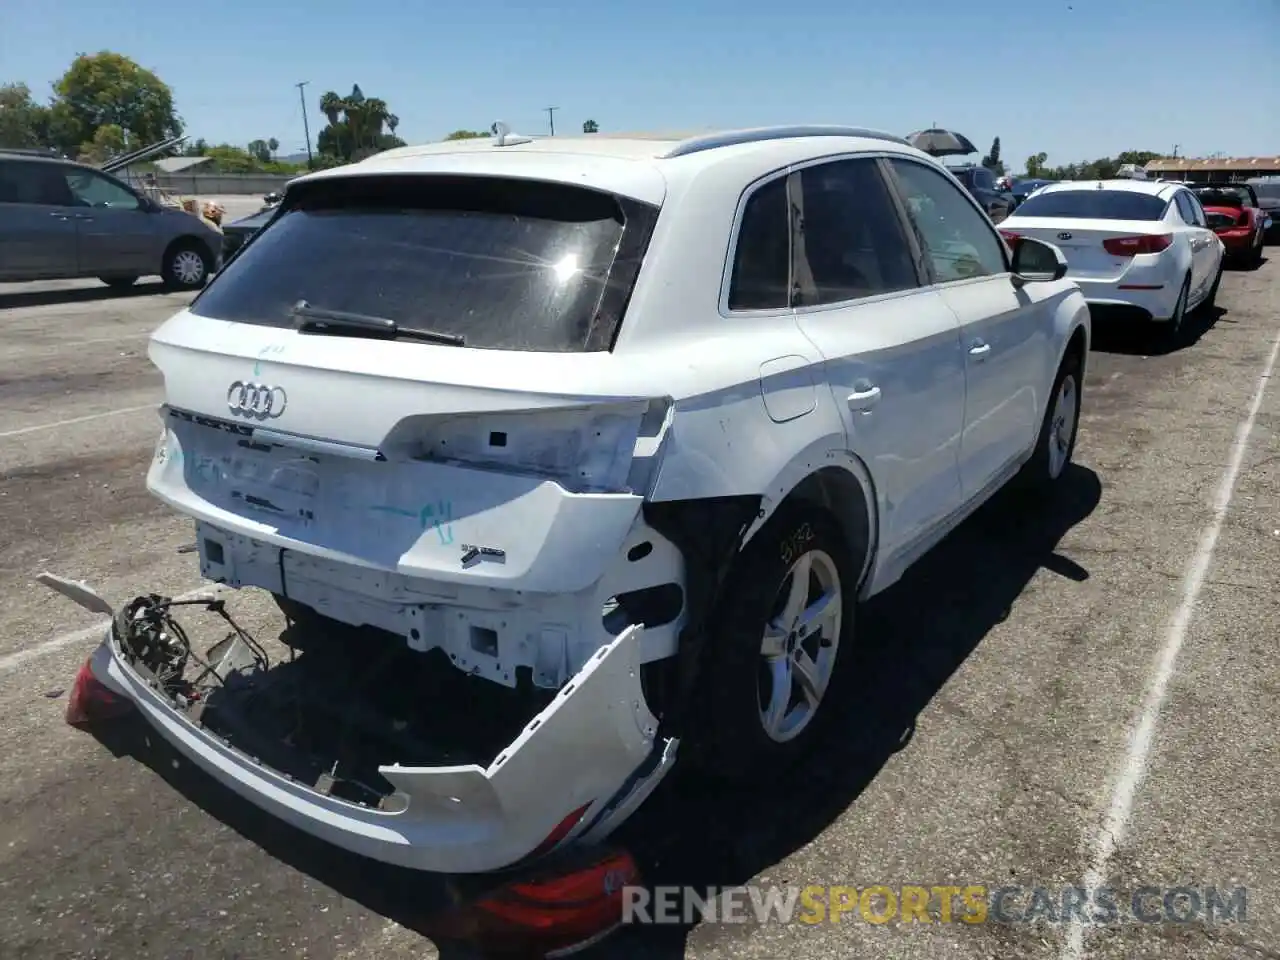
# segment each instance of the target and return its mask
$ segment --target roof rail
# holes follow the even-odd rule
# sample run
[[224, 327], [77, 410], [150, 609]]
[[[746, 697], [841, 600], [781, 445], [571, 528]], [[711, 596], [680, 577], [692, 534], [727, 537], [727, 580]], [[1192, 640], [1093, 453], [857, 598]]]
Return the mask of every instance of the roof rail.
[[0, 147], [0, 154], [30, 156], [34, 156], [55, 159], [62, 159], [63, 155], [54, 148], [22, 148]]
[[665, 160], [726, 146], [774, 140], [807, 137], [857, 137], [883, 140], [909, 146], [908, 142], [901, 137], [880, 131], [858, 127], [834, 125], [799, 125], [752, 128], [702, 135], [683, 140], [662, 156]]

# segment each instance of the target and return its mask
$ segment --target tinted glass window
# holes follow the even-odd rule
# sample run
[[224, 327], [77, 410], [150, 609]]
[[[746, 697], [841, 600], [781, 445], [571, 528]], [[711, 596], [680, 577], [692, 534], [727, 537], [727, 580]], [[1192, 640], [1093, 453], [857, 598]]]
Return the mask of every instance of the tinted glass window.
[[1152, 195], [1134, 191], [1084, 188], [1039, 193], [1031, 196], [1018, 208], [1017, 217], [1075, 218], [1154, 221], [1161, 219], [1168, 201]]
[[797, 306], [833, 303], [917, 287], [918, 281], [910, 248], [891, 196], [874, 159], [836, 161], [802, 169], [798, 175], [802, 217], [795, 272], [798, 293]]
[[1254, 206], [1248, 191], [1240, 188], [1222, 187], [1195, 190], [1195, 194], [1203, 206], [1222, 206], [1241, 208]]
[[316, 311], [339, 311], [385, 318], [401, 325], [461, 336], [469, 347], [557, 351], [588, 350], [602, 297], [615, 296], [639, 257], [627, 260], [625, 231], [645, 228], [624, 225], [623, 206], [613, 197], [586, 189], [539, 182], [476, 177], [340, 178], [316, 183], [245, 248], [192, 304], [194, 314], [231, 321], [281, 327], [294, 325], [293, 306], [303, 299]]
[[984, 168], [979, 168], [974, 171], [974, 182], [978, 188], [987, 189], [994, 189], [995, 183], [994, 178], [990, 171]]
[[137, 209], [139, 205], [138, 197], [127, 189], [104, 176], [73, 168], [65, 171], [67, 184], [78, 204], [100, 208], [127, 209]]
[[1192, 193], [1183, 193], [1182, 197], [1191, 216], [1191, 223], [1202, 227], [1206, 226], [1206, 219], [1201, 204]]
[[776, 178], [752, 193], [745, 207], [737, 241], [728, 305], [731, 310], [774, 309], [789, 307], [790, 274], [789, 267], [790, 248], [786, 193], [786, 176]]
[[990, 224], [967, 197], [940, 173], [918, 162], [893, 159], [891, 163], [902, 185], [908, 208], [939, 282], [945, 282], [1007, 273], [1004, 248]]
[[66, 183], [61, 174], [63, 168], [48, 163], [15, 161], [0, 161], [0, 203], [13, 203], [64, 206], [73, 202]]
[[1256, 195], [1260, 198], [1276, 199], [1280, 200], [1280, 181], [1274, 182], [1256, 182], [1250, 184], [1253, 188]]

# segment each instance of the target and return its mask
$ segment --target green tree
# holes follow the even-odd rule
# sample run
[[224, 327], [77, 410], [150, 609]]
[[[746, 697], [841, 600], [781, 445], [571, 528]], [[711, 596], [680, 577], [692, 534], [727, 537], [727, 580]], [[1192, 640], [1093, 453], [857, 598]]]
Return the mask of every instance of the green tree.
[[998, 176], [1003, 175], [1006, 171], [1005, 166], [1001, 160], [1000, 155], [1001, 145], [998, 135], [993, 141], [989, 153], [983, 157], [981, 162], [983, 166], [989, 169]]
[[54, 84], [55, 97], [51, 110], [50, 136], [64, 152], [74, 152], [81, 144], [94, 143], [98, 129], [112, 124], [121, 131], [125, 148], [132, 149], [181, 134], [184, 126], [176, 112], [171, 89], [154, 74], [123, 55], [108, 51], [95, 54], [79, 54], [65, 74]]
[[127, 151], [127, 144], [124, 132], [120, 127], [114, 124], [107, 124], [97, 128], [91, 140], [78, 147], [78, 155], [82, 162], [100, 164]]
[[50, 113], [48, 108], [37, 103], [32, 97], [29, 87], [24, 83], [0, 84], [0, 147], [19, 148], [34, 148], [48, 145]]
[[597, 133], [599, 129], [598, 124], [593, 119], [588, 119], [583, 124], [582, 128], [584, 134], [590, 134]]
[[274, 158], [279, 148], [279, 140], [273, 137], [266, 141], [271, 158]]
[[366, 97], [357, 83], [348, 96], [342, 97], [331, 91], [324, 93], [320, 100], [320, 108], [329, 123], [317, 135], [317, 147], [320, 154], [338, 159], [342, 162], [350, 162], [391, 148], [406, 145], [394, 133], [394, 128], [399, 125], [399, 118], [391, 114], [385, 100]]
[[450, 141], [491, 137], [491, 132], [484, 132], [461, 129], [454, 131], [446, 136], [443, 140]]
[[1025, 172], [1029, 178], [1037, 178], [1041, 177], [1044, 166], [1047, 160], [1047, 153], [1040, 152], [1027, 158], [1025, 162]]
[[247, 153], [261, 163], [269, 163], [271, 159], [271, 148], [266, 140], [259, 139], [255, 139], [248, 144]]

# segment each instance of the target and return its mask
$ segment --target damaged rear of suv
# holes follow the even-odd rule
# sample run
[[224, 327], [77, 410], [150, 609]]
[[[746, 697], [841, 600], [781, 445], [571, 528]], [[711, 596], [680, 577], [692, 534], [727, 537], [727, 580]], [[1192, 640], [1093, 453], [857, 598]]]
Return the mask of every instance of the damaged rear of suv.
[[852, 669], [856, 601], [884, 588], [1011, 477], [1058, 483], [1072, 454], [1088, 340], [1088, 311], [1057, 250], [1029, 239], [1011, 254], [979, 207], [926, 155], [895, 138], [853, 127], [744, 130], [683, 140], [508, 138], [407, 148], [291, 182], [277, 215], [242, 247], [205, 291], [152, 335], [150, 357], [164, 375], [163, 431], [146, 479], [152, 494], [194, 521], [201, 574], [214, 583], [269, 591], [291, 622], [279, 662], [243, 630], [209, 651], [195, 651], [167, 599], [143, 596], [119, 611], [92, 672], [214, 778], [286, 821], [349, 850], [391, 863], [450, 873], [495, 871], [610, 832], [644, 802], [680, 754], [714, 775], [774, 777], [829, 725]]
[[680, 553], [639, 516], [668, 399], [614, 393], [609, 352], [656, 218], [657, 205], [577, 185], [486, 176], [353, 175], [296, 184], [276, 221], [241, 252], [203, 296], [154, 334], [149, 354], [166, 379], [165, 427], [146, 481], [153, 494], [195, 520], [201, 573], [214, 582], [272, 592], [291, 620], [297, 660], [272, 666], [246, 647], [228, 667], [117, 631], [108, 676], [196, 761], [280, 816], [356, 852], [416, 867], [453, 871], [490, 870], [595, 828], [640, 799], [662, 758], [639, 678], [645, 652], [672, 646], [682, 603]]

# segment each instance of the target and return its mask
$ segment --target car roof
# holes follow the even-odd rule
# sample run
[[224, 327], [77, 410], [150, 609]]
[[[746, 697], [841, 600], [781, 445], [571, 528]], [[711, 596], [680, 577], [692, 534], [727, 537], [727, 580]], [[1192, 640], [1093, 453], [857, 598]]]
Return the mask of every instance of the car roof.
[[933, 160], [895, 135], [858, 127], [816, 125], [714, 130], [691, 134], [661, 133], [598, 134], [531, 138], [510, 132], [502, 143], [498, 137], [482, 137], [403, 147], [379, 153], [357, 163], [309, 174], [290, 182], [290, 186], [336, 177], [426, 173], [523, 177], [581, 184], [660, 204], [670, 186], [685, 182], [717, 165], [739, 160], [738, 172], [745, 176], [757, 168], [756, 176], [814, 156], [886, 150]]

